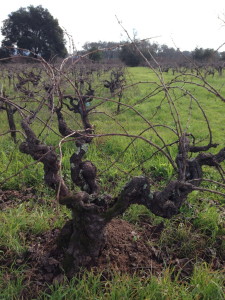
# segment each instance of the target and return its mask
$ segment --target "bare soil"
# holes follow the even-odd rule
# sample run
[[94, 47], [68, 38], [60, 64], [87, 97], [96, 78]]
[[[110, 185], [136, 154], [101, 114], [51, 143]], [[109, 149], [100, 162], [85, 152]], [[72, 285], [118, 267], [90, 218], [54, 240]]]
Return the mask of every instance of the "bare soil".
[[[99, 258], [90, 265], [89, 270], [96, 272], [102, 272], [105, 278], [109, 278], [113, 271], [120, 273], [138, 274], [142, 276], [160, 275], [165, 267], [170, 265], [184, 278], [191, 275], [195, 263], [187, 258], [177, 258], [175, 253], [169, 256], [161, 249], [157, 245], [160, 235], [164, 228], [163, 222], [156, 226], [153, 226], [148, 219], [143, 218], [137, 226], [120, 219], [114, 219], [108, 224], [106, 229], [107, 235], [107, 242]], [[26, 235], [28, 250], [20, 256], [17, 254], [0, 246], [0, 264], [6, 271], [6, 277], [10, 279], [11, 275], [10, 271], [7, 275], [7, 269], [11, 267], [15, 268], [26, 267], [22, 271], [24, 275], [24, 290], [23, 295], [24, 299], [30, 299], [38, 295], [41, 291], [46, 290], [48, 284], [55, 282], [60, 282], [65, 279], [62, 265], [64, 254], [63, 249], [59, 249], [57, 245], [57, 239], [61, 229], [52, 229], [40, 235]], [[12, 191], [0, 191], [0, 209], [9, 209], [15, 205], [24, 201], [28, 201], [36, 196], [29, 189], [24, 192]], [[40, 201], [40, 199], [35, 200]]]
[[19, 205], [20, 203], [29, 201], [32, 199], [37, 199], [38, 201], [38, 197], [35, 194], [32, 188], [27, 188], [22, 191], [12, 190], [4, 190], [4, 191], [0, 189], [0, 210], [2, 210], [10, 208]]

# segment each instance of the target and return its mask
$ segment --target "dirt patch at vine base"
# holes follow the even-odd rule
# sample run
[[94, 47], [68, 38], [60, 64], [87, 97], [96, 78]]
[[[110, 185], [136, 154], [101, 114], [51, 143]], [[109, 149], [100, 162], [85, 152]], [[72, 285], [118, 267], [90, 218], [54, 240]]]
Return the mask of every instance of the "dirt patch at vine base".
[[[155, 274], [160, 274], [164, 266], [157, 257], [157, 254], [144, 235], [142, 231], [138, 231], [135, 226], [123, 220], [115, 219], [108, 224], [106, 229], [107, 233], [107, 242], [100, 256], [88, 269], [97, 272], [102, 272], [105, 278], [114, 271], [121, 273], [127, 273], [131, 274], [143, 272], [148, 275]], [[37, 236], [31, 236], [27, 237], [28, 249], [23, 255], [19, 256], [10, 252], [5, 249], [1, 249], [4, 255], [0, 257], [0, 265], [10, 268], [10, 264], [15, 268], [19, 268], [27, 265], [23, 271], [24, 276], [24, 290], [21, 296], [25, 299], [30, 299], [36, 296], [46, 289], [48, 285], [54, 282], [62, 282], [65, 278], [62, 266], [63, 258], [64, 254], [62, 250], [57, 247], [57, 239], [61, 229], [54, 229]], [[8, 280], [12, 279], [8, 273]]]

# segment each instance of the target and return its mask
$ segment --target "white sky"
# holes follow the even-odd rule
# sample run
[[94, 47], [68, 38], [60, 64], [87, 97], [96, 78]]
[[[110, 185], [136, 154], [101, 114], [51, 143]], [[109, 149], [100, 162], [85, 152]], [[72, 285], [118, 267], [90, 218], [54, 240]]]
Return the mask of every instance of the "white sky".
[[[11, 0], [7, 1], [2, 1], [0, 12], [0, 20], [2, 28], [2, 21], [12, 12], [17, 10], [21, 7], [26, 7], [30, 5], [41, 5], [49, 10], [53, 17], [58, 19], [60, 26], [66, 29], [68, 33], [72, 35], [76, 47], [80, 49], [85, 42], [104, 41], [119, 41], [127, 39], [126, 35], [118, 23], [115, 14], [132, 37], [134, 29], [137, 33], [137, 37], [141, 39], [158, 36], [154, 41], [160, 44], [166, 44], [174, 47], [174, 43], [182, 50], [194, 50], [195, 47], [212, 48], [216, 49], [225, 42], [225, 28], [222, 21], [217, 17], [220, 17], [225, 20], [225, 0], [135, 0], [113, 0], [109, 1], [103, 0], [19, 0]], [[225, 52], [225, 46], [220, 50]]]

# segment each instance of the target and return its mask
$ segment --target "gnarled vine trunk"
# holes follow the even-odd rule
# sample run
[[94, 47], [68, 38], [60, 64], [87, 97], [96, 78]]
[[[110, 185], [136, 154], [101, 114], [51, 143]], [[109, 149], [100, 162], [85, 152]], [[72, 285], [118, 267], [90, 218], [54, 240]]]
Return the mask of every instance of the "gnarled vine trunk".
[[[101, 189], [97, 180], [97, 169], [91, 161], [83, 159], [93, 138], [93, 128], [88, 118], [89, 111], [85, 103], [92, 101], [94, 93], [89, 84], [89, 89], [85, 95], [72, 96], [70, 95], [60, 95], [61, 106], [55, 109], [57, 115], [59, 131], [62, 136], [73, 138], [75, 142], [76, 150], [70, 157], [71, 178], [74, 184], [79, 187], [81, 191], [75, 193], [69, 189], [60, 174], [60, 160], [54, 148], [46, 145], [39, 140], [31, 128], [32, 117], [23, 118], [22, 127], [26, 135], [26, 141], [20, 145], [20, 151], [32, 156], [34, 160], [42, 162], [44, 166], [44, 179], [47, 185], [56, 191], [59, 196], [59, 201], [61, 205], [65, 205], [72, 211], [72, 218], [64, 227], [61, 232], [59, 239], [59, 245], [65, 249], [65, 254], [64, 267], [67, 274], [71, 276], [81, 268], [88, 266], [96, 260], [104, 247], [107, 238], [105, 231], [107, 223], [116, 217], [124, 213], [131, 204], [138, 204], [146, 206], [151, 212], [158, 216], [169, 218], [179, 213], [179, 209], [187, 198], [189, 194], [199, 186], [203, 177], [203, 165], [212, 166], [217, 168], [221, 162], [225, 160], [225, 147], [216, 154], [202, 152], [218, 145], [210, 143], [204, 147], [197, 147], [190, 145], [189, 136], [184, 133], [179, 137], [178, 146], [178, 153], [175, 160], [177, 167], [177, 179], [171, 181], [160, 191], [152, 191], [147, 177], [141, 176], [133, 177], [124, 187], [118, 196], [113, 198], [112, 196], [101, 193]], [[63, 103], [71, 111], [80, 115], [84, 130], [74, 131], [68, 127], [63, 117], [62, 111]], [[199, 153], [196, 157], [189, 158], [190, 153]], [[69, 100], [69, 104], [64, 102]]]

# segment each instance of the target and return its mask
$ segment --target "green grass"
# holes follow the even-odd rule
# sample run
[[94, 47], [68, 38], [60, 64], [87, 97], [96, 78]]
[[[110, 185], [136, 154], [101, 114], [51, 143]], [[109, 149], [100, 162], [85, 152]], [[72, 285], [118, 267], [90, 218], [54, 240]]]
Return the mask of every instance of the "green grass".
[[0, 297], [1, 300], [8, 300], [12, 299], [13, 300], [17, 300], [22, 299], [21, 295], [24, 289], [23, 281], [24, 279], [23, 269], [21, 268], [14, 268], [13, 265], [10, 269], [6, 270], [0, 268], [0, 288], [1, 292]]
[[45, 204], [33, 203], [32, 199], [29, 203], [22, 203], [17, 206], [8, 209], [0, 212], [0, 221], [1, 225], [0, 236], [0, 245], [6, 249], [15, 253], [21, 254], [23, 252], [27, 250], [27, 241], [30, 235], [32, 236], [38, 235], [50, 229], [55, 227], [60, 228], [65, 224], [65, 209], [62, 209], [58, 214], [50, 202]]
[[209, 206], [204, 209], [205, 210], [200, 211], [198, 215], [194, 221], [194, 225], [195, 227], [200, 229], [203, 233], [209, 236], [213, 239], [214, 239], [219, 235], [225, 234], [225, 231], [223, 227], [223, 223], [222, 216], [216, 207]]
[[[147, 143], [138, 139], [131, 145], [126, 153], [121, 153], [128, 145], [133, 138], [119, 137], [104, 137], [95, 139], [86, 157], [91, 160], [97, 165], [100, 174], [104, 169], [108, 170], [101, 180], [106, 187], [107, 178], [118, 175], [123, 183], [124, 172], [129, 174], [130, 170], [134, 170], [130, 175], [140, 175], [141, 169], [148, 173], [154, 178], [161, 177], [166, 180], [172, 175], [173, 171], [169, 162], [163, 155], [159, 153], [150, 160], [148, 160], [156, 149]], [[108, 118], [105, 114], [95, 114], [91, 115], [91, 120], [95, 127], [96, 133], [123, 133], [127, 132], [138, 136], [143, 130], [148, 128], [150, 123], [157, 125], [163, 120], [164, 124], [175, 129], [173, 118], [170, 112], [168, 103], [165, 99], [159, 109], [159, 105], [164, 95], [163, 91], [134, 106], [135, 110], [141, 113], [150, 122], [149, 124], [138, 115], [134, 110], [123, 107], [126, 111], [118, 115], [113, 115], [113, 119]], [[202, 145], [208, 143], [208, 130], [202, 114], [196, 103], [192, 100], [192, 107], [191, 114], [189, 113], [190, 101], [190, 97], [186, 96], [179, 98], [181, 91], [174, 92], [170, 90], [171, 96], [175, 99], [175, 103], [184, 129], [194, 134], [196, 141]], [[206, 112], [209, 119], [214, 139], [212, 141], [220, 143], [220, 147], [224, 146], [225, 131], [222, 125], [225, 108], [221, 100], [212, 95], [208, 98], [209, 93], [205, 89], [187, 86], [199, 101]], [[144, 83], [134, 87], [124, 93], [124, 99], [122, 99], [122, 103], [130, 105], [147, 96], [156, 86], [155, 82], [159, 83], [158, 79], [152, 71], [146, 68], [139, 67], [129, 69], [129, 77], [128, 83], [133, 82], [146, 81], [152, 83]], [[4, 188], [21, 188], [21, 181], [26, 186], [37, 185], [41, 186], [43, 174], [41, 164], [37, 164], [26, 169], [21, 173], [22, 179], [20, 182], [14, 177], [4, 185]], [[13, 151], [13, 159], [14, 163], [9, 166], [7, 173], [0, 174], [0, 183], [8, 174], [8, 177], [14, 174], [24, 166], [32, 163], [32, 159], [29, 156], [21, 154], [16, 146]], [[9, 136], [5, 136], [1, 139], [2, 145], [1, 149], [0, 168], [4, 170], [10, 159], [8, 153], [11, 153], [13, 147]], [[69, 181], [69, 159], [74, 147], [73, 143], [63, 144], [64, 159], [63, 157], [63, 169], [66, 177]], [[171, 130], [167, 128], [157, 127], [155, 131], [168, 143], [174, 142], [177, 138]], [[162, 146], [162, 142], [154, 130], [150, 129], [141, 135], [159, 146]], [[46, 129], [44, 133], [46, 143], [51, 144], [57, 147], [60, 139]], [[115, 103], [106, 102], [100, 110], [107, 113], [111, 113], [116, 107]], [[221, 86], [223, 78], [219, 77], [215, 78], [209, 78], [210, 83], [215, 83], [217, 87]], [[74, 129], [78, 128], [74, 118], [70, 112], [68, 116], [68, 124], [74, 124]], [[175, 145], [170, 148], [171, 157], [175, 158], [177, 151], [177, 146]], [[44, 120], [48, 119], [49, 114], [46, 108], [40, 116]], [[44, 126], [38, 121], [34, 127], [39, 133]], [[165, 82], [169, 82], [172, 78], [172, 74], [164, 74]], [[56, 120], [53, 118], [52, 126], [57, 132]], [[115, 159], [119, 161], [113, 167], [109, 167]], [[3, 131], [7, 131], [7, 126], [4, 121]], [[0, 113], [5, 119], [5, 112]], [[218, 150], [212, 149], [213, 153]]]
[[[153, 226], [163, 221], [165, 227], [159, 239], [154, 242], [150, 241], [160, 251], [164, 251], [168, 257], [186, 258], [196, 262], [192, 275], [182, 281], [179, 277], [172, 277], [173, 268], [166, 260], [163, 273], [157, 277], [153, 276], [145, 278], [123, 274], [112, 274], [111, 279], [104, 278], [103, 274], [85, 273], [82, 277], [49, 286], [48, 290], [36, 297], [40, 299], [138, 299], [163, 299], [168, 300], [173, 299], [222, 300], [223, 272], [214, 270], [210, 265], [213, 254], [209, 260], [209, 264], [202, 263], [202, 254], [208, 251], [221, 258], [225, 250], [225, 245], [223, 240], [224, 230], [224, 200], [221, 196], [195, 191], [188, 197], [188, 202], [183, 205], [180, 215], [169, 220], [165, 220], [155, 216], [143, 206], [131, 206], [122, 217], [126, 220], [138, 226], [141, 217], [146, 217]], [[51, 202], [55, 194], [45, 187], [43, 180], [43, 167], [41, 163], [33, 164], [33, 159], [19, 152], [19, 144], [23, 139], [22, 135], [18, 134], [19, 143], [14, 145], [9, 135], [0, 136], [0, 183], [10, 177], [0, 189], [14, 189], [21, 190], [31, 186], [44, 201], [42, 205], [31, 200], [30, 202], [16, 204], [0, 212], [0, 255], [4, 255], [1, 248], [12, 252], [16, 256], [27, 250], [27, 235], [36, 236], [52, 228], [61, 228], [68, 217], [69, 212], [63, 206], [57, 214]], [[160, 81], [151, 70], [141, 67], [128, 69], [128, 84], [142, 81], [143, 83], [136, 85], [124, 92], [122, 103], [128, 105], [134, 105], [135, 111], [125, 106], [121, 106], [121, 114], [115, 115], [117, 104], [106, 102], [101, 108], [101, 114], [92, 114], [90, 118], [95, 127], [95, 133], [116, 133], [121, 134], [127, 132], [133, 135], [138, 135], [145, 129], [149, 129], [141, 135], [161, 147], [163, 143], [161, 137], [169, 144], [175, 141], [177, 137], [170, 129], [163, 127], [155, 127], [156, 131], [149, 127], [162, 123], [176, 130], [168, 101], [163, 99], [164, 91], [149, 97]], [[131, 176], [144, 174], [151, 178], [152, 184], [152, 190], [160, 190], [174, 174], [173, 168], [167, 159], [159, 152], [152, 156], [156, 150], [149, 144], [138, 138], [131, 144], [132, 138], [118, 136], [112, 137], [107, 136], [94, 139], [85, 158], [90, 160], [98, 167], [99, 181], [103, 191], [116, 196]], [[209, 140], [207, 125], [197, 103], [182, 91], [170, 89], [169, 92], [179, 113], [179, 118], [183, 130], [193, 133], [199, 145], [206, 145]], [[225, 104], [213, 95], [208, 93], [205, 89], [185, 84], [184, 88], [189, 89], [198, 100], [207, 115], [213, 135], [213, 142], [221, 144], [217, 148], [209, 151], [214, 153], [225, 146], [225, 131], [224, 126]], [[26, 289], [24, 285], [27, 267], [18, 268], [13, 266], [0, 269], [0, 299], [21, 299]], [[71, 187], [69, 159], [74, 150], [74, 142], [63, 143], [62, 149], [64, 154], [62, 161], [62, 169], [65, 181]], [[43, 137], [45, 142], [58, 148], [60, 138], [46, 128]], [[209, 82], [225, 93], [224, 78], [216, 75], [208, 78]], [[206, 179], [221, 180], [217, 170], [208, 167], [204, 169]], [[67, 110], [67, 121], [73, 129], [79, 129], [76, 118]], [[8, 130], [5, 112], [0, 112], [1, 124], [1, 133]], [[39, 134], [45, 126], [38, 121], [32, 127]], [[47, 120], [50, 112], [45, 108], [39, 115], [40, 119]], [[168, 151], [174, 159], [177, 153], [176, 143]], [[217, 188], [213, 183], [203, 182], [202, 186], [213, 189]], [[166, 83], [173, 79], [171, 72], [163, 75]], [[51, 127], [57, 132], [56, 118], [52, 119]], [[108, 95], [106, 91], [98, 87], [101, 97]], [[7, 87], [7, 93], [14, 95], [13, 87]], [[17, 114], [18, 129], [21, 129], [19, 122], [21, 117]], [[29, 103], [27, 107], [32, 107], [35, 103]], [[108, 118], [106, 114], [111, 114], [113, 118]], [[146, 101], [138, 101], [144, 97]], [[142, 113], [143, 118], [136, 113]], [[223, 191], [222, 187], [217, 189]], [[19, 99], [15, 100], [20, 103]], [[128, 147], [127, 151], [123, 152]]]
[[[89, 300], [144, 300], [148, 299], [155, 300], [190, 300], [194, 299], [211, 300], [223, 300], [223, 291], [222, 287], [223, 281], [223, 277], [218, 272], [212, 271], [206, 264], [197, 265], [190, 279], [190, 283], [180, 281], [176, 278], [172, 280], [170, 275], [172, 270], [166, 269], [162, 275], [146, 278], [142, 278], [135, 276], [115, 274], [111, 274], [111, 279], [106, 279], [103, 274], [85, 273], [81, 277], [73, 278], [69, 283], [65, 278], [63, 283], [56, 283], [48, 287], [48, 291], [37, 294], [31, 299], [44, 300], [50, 299], [54, 300], [80, 299]], [[23, 283], [21, 274], [24, 270], [12, 270], [11, 277], [6, 277], [4, 273], [0, 274], [0, 282], [1, 292], [0, 299], [9, 300], [27, 299], [21, 297], [31, 293]]]

